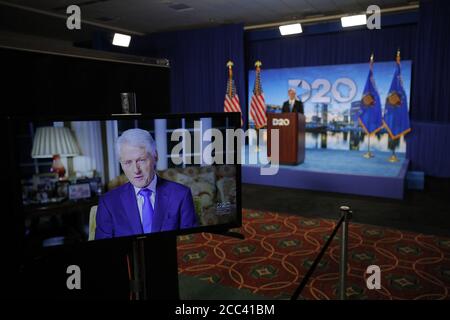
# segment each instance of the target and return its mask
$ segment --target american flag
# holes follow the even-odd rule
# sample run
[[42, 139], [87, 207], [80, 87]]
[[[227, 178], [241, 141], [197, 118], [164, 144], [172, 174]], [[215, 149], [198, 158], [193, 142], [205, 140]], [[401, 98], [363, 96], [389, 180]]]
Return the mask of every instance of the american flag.
[[224, 106], [224, 111], [227, 112], [237, 112], [241, 113], [241, 127], [243, 124], [241, 109], [238, 95], [237, 95], [235, 86], [234, 81], [232, 77], [232, 70], [233, 62], [229, 61], [227, 64], [229, 71], [229, 77], [227, 83], [227, 89], [225, 97]]
[[256, 78], [253, 93], [251, 100], [250, 110], [250, 114], [252, 118], [255, 123], [256, 128], [258, 129], [267, 125], [266, 106], [261, 84], [260, 73], [261, 72], [260, 67], [262, 65], [260, 61], [255, 62], [256, 70]]

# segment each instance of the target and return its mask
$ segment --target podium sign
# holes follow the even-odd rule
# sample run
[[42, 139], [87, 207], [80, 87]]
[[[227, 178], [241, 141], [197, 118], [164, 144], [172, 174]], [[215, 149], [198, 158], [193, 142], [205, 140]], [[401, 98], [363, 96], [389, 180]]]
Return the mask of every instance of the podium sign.
[[285, 164], [296, 165], [304, 162], [305, 154], [305, 115], [298, 113], [267, 113], [267, 124], [268, 134], [267, 149], [268, 157], [271, 157], [271, 129], [279, 129], [279, 164]]

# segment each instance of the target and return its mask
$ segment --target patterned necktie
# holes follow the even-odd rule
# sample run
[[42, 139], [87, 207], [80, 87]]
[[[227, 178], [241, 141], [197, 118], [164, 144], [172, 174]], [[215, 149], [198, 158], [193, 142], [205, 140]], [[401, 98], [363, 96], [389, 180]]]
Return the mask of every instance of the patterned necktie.
[[144, 202], [142, 208], [142, 224], [144, 233], [151, 233], [152, 227], [152, 218], [154, 214], [154, 210], [151, 203], [151, 197], [152, 191], [146, 188], [142, 189], [137, 193], [140, 195], [144, 198]]

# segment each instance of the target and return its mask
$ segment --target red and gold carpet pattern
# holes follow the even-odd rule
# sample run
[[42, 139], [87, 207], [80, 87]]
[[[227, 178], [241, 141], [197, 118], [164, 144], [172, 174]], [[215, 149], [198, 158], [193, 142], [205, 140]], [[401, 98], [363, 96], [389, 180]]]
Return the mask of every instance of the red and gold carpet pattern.
[[[314, 260], [337, 222], [332, 220], [304, 218], [299, 216], [243, 209], [243, 227], [238, 230], [245, 235], [245, 241], [206, 233], [178, 237], [178, 253], [179, 273], [197, 277], [203, 281], [237, 288], [276, 299], [286, 299], [290, 297]], [[349, 230], [348, 260], [349, 264], [346, 293], [349, 299], [450, 299], [450, 238], [439, 237], [362, 224], [351, 223]], [[300, 298], [305, 299], [337, 299], [337, 292], [339, 261], [339, 232], [321, 261]], [[366, 270], [369, 265], [378, 265], [381, 270], [381, 290], [368, 290], [366, 283], [367, 275]]]

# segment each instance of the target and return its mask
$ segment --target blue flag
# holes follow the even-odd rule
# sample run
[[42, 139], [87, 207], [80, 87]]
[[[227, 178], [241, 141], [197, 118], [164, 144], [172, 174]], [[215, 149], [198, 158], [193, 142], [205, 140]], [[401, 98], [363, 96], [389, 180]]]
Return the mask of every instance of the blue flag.
[[375, 81], [373, 75], [373, 57], [371, 55], [370, 68], [361, 100], [361, 104], [359, 117], [359, 122], [362, 127], [367, 134], [375, 133], [382, 129], [383, 124], [382, 119], [381, 107], [380, 98], [376, 88]]
[[411, 131], [408, 110], [407, 97], [403, 87], [401, 75], [400, 56], [400, 52], [397, 52], [396, 67], [389, 91], [386, 101], [385, 106], [383, 123], [391, 138], [392, 139], [397, 139]]

